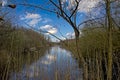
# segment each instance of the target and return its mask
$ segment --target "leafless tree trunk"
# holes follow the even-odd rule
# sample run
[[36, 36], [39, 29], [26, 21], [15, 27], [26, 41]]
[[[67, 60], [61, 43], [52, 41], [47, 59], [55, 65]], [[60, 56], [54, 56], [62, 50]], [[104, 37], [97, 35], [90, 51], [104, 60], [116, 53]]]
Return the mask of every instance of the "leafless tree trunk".
[[106, 12], [107, 18], [108, 32], [108, 56], [107, 54], [108, 59], [106, 60], [108, 60], [107, 67], [107, 80], [112, 80], [112, 62], [113, 64], [112, 59], [112, 21], [110, 9], [111, 9], [110, 4], [110, 0], [106, 0]]

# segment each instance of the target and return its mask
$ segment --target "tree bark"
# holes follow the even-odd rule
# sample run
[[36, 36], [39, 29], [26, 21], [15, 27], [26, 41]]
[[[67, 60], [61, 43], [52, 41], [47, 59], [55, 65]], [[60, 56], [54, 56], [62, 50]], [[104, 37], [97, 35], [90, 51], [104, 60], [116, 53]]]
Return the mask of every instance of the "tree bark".
[[106, 0], [106, 12], [107, 18], [108, 32], [108, 56], [106, 57], [108, 57], [107, 70], [107, 80], [112, 80], [112, 21], [110, 9], [111, 9], [110, 6], [110, 0]]

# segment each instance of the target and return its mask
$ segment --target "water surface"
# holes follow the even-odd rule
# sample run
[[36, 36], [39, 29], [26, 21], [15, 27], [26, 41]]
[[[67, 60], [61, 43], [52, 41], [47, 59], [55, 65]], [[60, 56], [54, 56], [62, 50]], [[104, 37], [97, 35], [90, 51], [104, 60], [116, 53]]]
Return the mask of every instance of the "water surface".
[[59, 47], [60, 46], [55, 46], [50, 49], [51, 50], [46, 51], [45, 55], [41, 57], [36, 61], [29, 65], [25, 65], [21, 71], [17, 72], [12, 72], [10, 78], [10, 80], [82, 80], [82, 71], [79, 67], [77, 62], [73, 57], [71, 54], [72, 53], [68, 51]]

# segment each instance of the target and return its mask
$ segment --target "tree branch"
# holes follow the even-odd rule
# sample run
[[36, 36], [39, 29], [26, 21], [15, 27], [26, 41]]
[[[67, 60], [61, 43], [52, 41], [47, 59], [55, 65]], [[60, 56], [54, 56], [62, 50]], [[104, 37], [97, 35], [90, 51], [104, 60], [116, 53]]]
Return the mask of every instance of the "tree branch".
[[[65, 15], [68, 18], [70, 17], [65, 13], [65, 11], [57, 5], [57, 4], [52, 1], [52, 0], [49, 0], [55, 7], [58, 8], [58, 10], [60, 10], [62, 14], [61, 14], [63, 16]], [[63, 14], [65, 14], [63, 15]]]
[[81, 25], [90, 21], [91, 21], [99, 19], [104, 18], [106, 17], [101, 17], [99, 18], [91, 19], [84, 21], [78, 25], [78, 29], [80, 26]]
[[77, 5], [76, 6], [69, 18], [71, 18], [75, 13], [78, 9], [80, 0], [79, 2], [76, 0], [75, 0]]
[[17, 4], [20, 5], [26, 6], [33, 7], [43, 10], [51, 12], [56, 14], [57, 12], [49, 9], [43, 8], [43, 7], [32, 4]]

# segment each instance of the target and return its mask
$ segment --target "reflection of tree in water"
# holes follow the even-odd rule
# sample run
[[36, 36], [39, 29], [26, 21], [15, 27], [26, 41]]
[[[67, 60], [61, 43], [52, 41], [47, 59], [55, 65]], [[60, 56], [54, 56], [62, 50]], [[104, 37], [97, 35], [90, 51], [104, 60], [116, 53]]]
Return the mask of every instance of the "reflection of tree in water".
[[[23, 80], [25, 80], [26, 76], [28, 79], [39, 80], [57, 80], [55, 79], [62, 80], [66, 79], [72, 80], [77, 79], [81, 80], [82, 78], [82, 70], [79, 69], [78, 65], [75, 60], [74, 60], [72, 56], [68, 56], [72, 54], [70, 52], [60, 48], [57, 46], [54, 47], [52, 47], [50, 51], [49, 49], [49, 53], [46, 52], [46, 55], [42, 57], [37, 61], [33, 63], [29, 66], [25, 67], [21, 72], [20, 74], [16, 73], [13, 74], [15, 75], [19, 75], [18, 80], [19, 78], [19, 77]], [[11, 78], [14, 80], [14, 78], [12, 74]]]

